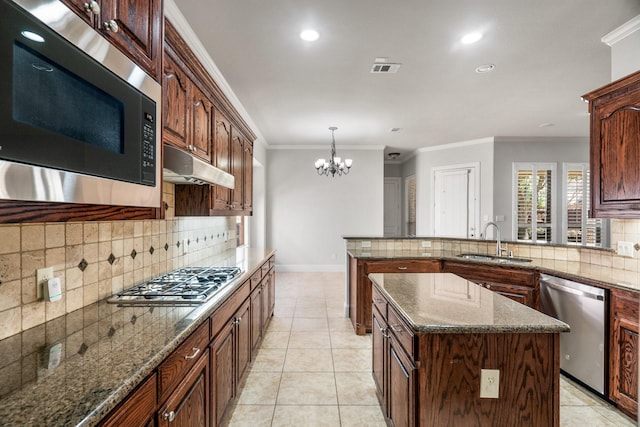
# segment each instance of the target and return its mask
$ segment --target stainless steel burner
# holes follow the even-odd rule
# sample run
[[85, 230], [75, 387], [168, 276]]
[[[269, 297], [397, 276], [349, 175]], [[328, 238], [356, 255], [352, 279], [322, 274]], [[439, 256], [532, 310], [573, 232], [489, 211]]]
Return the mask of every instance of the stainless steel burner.
[[178, 305], [190, 305], [199, 304], [208, 300], [243, 271], [237, 267], [184, 267], [128, 289], [111, 298], [107, 302], [125, 305], [146, 305], [155, 304]]

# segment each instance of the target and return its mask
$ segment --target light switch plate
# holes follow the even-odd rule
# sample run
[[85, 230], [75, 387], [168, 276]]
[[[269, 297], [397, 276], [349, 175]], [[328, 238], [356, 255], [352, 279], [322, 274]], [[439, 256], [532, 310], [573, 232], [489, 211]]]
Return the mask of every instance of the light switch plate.
[[633, 257], [634, 255], [634, 247], [632, 242], [630, 242], [618, 241], [617, 246], [617, 254], [621, 256]]
[[480, 390], [480, 398], [499, 398], [499, 370], [489, 369], [481, 369]]
[[45, 267], [47, 268], [37, 269], [36, 272], [36, 299], [39, 300], [44, 298], [43, 288], [46, 284], [48, 280], [54, 277], [54, 271], [53, 267]]
[[361, 247], [364, 248], [371, 248], [371, 241], [362, 241], [361, 243]]
[[432, 244], [431, 241], [423, 241], [425, 240], [421, 241], [421, 247], [424, 248], [431, 248]]

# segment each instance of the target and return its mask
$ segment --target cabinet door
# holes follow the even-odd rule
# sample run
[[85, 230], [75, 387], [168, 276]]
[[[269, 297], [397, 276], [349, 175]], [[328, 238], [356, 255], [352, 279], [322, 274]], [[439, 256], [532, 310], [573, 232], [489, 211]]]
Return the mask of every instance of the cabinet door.
[[158, 424], [160, 427], [179, 426], [210, 426], [209, 401], [209, 356], [208, 351], [205, 351], [194, 366], [184, 378], [176, 389], [169, 397], [158, 413]]
[[394, 427], [398, 427], [413, 426], [415, 422], [415, 417], [414, 413], [415, 405], [414, 401], [416, 392], [415, 387], [415, 368], [404, 353], [402, 348], [392, 335], [388, 339], [389, 346], [388, 359], [388, 417]]
[[237, 345], [237, 352], [238, 356], [237, 365], [237, 379], [236, 384], [238, 384], [245, 374], [251, 359], [252, 342], [251, 329], [251, 317], [250, 302], [248, 299], [240, 308], [236, 314], [235, 319], [236, 323]]
[[266, 330], [270, 317], [269, 308], [270, 304], [269, 299], [270, 290], [269, 292], [269, 278], [267, 275], [263, 280], [262, 284], [261, 299], [261, 304], [262, 308], [261, 315], [262, 313], [261, 320], [262, 333], [264, 337]]
[[618, 406], [622, 410], [628, 414], [637, 417], [638, 405], [638, 356], [640, 349], [638, 339], [639, 325], [638, 327], [639, 305], [638, 296], [629, 292], [613, 290], [611, 294], [612, 332], [610, 343], [611, 348], [610, 367], [610, 397]]
[[191, 82], [182, 67], [182, 63], [168, 46], [165, 52], [163, 71], [163, 132], [162, 136], [163, 142], [173, 145], [184, 150], [188, 150], [189, 132], [190, 123], [188, 121], [190, 109], [188, 95], [189, 89]]
[[213, 424], [216, 426], [220, 425], [235, 396], [234, 363], [234, 322], [229, 322], [222, 330], [216, 339], [211, 343], [211, 368], [212, 400], [213, 405], [212, 410]]
[[231, 141], [230, 162], [230, 172], [235, 178], [235, 186], [233, 190], [231, 190], [231, 209], [235, 211], [242, 211], [244, 198], [243, 193], [244, 186], [243, 177], [244, 167], [243, 169], [244, 149], [243, 137], [232, 127]]
[[141, 427], [152, 425], [156, 406], [156, 374], [154, 374], [144, 382], [133, 392], [129, 395], [123, 403], [110, 414], [107, 418], [100, 422], [100, 427], [116, 427], [120, 426]]
[[372, 323], [372, 372], [374, 381], [376, 388], [376, 393], [383, 412], [386, 416], [387, 406], [384, 376], [385, 366], [385, 351], [386, 347], [385, 343], [386, 331], [386, 323], [378, 311], [374, 306], [373, 310]]
[[257, 351], [257, 347], [262, 337], [262, 290], [260, 284], [253, 292], [251, 295], [251, 335], [252, 347], [253, 351]]
[[[229, 121], [219, 110], [215, 110], [214, 150], [215, 156], [215, 167], [230, 173], [229, 157], [231, 134], [231, 126]], [[221, 186], [214, 186], [213, 210], [228, 210], [230, 203], [230, 190]]]
[[192, 123], [192, 138], [190, 147], [190, 151], [195, 155], [203, 160], [207, 163], [211, 163], [211, 146], [213, 131], [213, 126], [214, 114], [213, 105], [206, 95], [194, 84], [190, 86], [192, 87], [191, 105], [193, 118]]
[[243, 209], [246, 215], [252, 215], [253, 182], [253, 144], [249, 141], [245, 139], [243, 155], [244, 159], [243, 160], [244, 175], [243, 180], [244, 184], [243, 195]]
[[276, 293], [275, 271], [271, 270], [269, 273], [269, 284], [268, 286], [269, 296], [268, 298], [269, 302], [267, 318], [273, 316], [274, 311], [275, 307], [275, 291]]
[[[101, 8], [100, 4], [101, 0], [96, 1], [94, 0], [59, 0], [66, 5], [74, 12], [86, 22], [93, 27], [97, 16], [99, 18]], [[94, 11], [98, 11], [94, 15]]]
[[[162, 43], [162, 25], [163, 19], [162, 0], [101, 0], [102, 9], [97, 24], [106, 38], [150, 74], [157, 81], [160, 66]], [[113, 26], [114, 22], [117, 27]]]
[[534, 308], [534, 289], [517, 286], [513, 286], [490, 282], [480, 284], [484, 287], [513, 300], [524, 305]]

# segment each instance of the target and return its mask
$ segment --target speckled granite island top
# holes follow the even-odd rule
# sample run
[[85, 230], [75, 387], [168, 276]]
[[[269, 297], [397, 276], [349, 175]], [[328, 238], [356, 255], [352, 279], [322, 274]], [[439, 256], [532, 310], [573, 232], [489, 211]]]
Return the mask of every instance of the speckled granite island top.
[[123, 399], [236, 290], [274, 251], [270, 249], [240, 249], [230, 251], [211, 259], [210, 265], [239, 266], [244, 272], [211, 300], [201, 305], [193, 307], [160, 306], [150, 307], [122, 307], [101, 301], [0, 341], [0, 426], [94, 426]]
[[368, 275], [375, 287], [386, 297], [388, 301], [413, 330], [417, 333], [552, 333], [569, 331], [568, 325], [528, 307], [504, 297], [451, 273], [373, 273]]

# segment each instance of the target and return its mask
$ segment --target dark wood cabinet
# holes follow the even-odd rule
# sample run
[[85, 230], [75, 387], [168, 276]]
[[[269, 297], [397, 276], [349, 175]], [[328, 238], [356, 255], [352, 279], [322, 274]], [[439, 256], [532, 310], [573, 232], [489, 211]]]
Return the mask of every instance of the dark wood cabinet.
[[453, 273], [513, 300], [538, 310], [539, 308], [539, 286], [537, 285], [538, 275], [534, 271], [509, 267], [493, 266], [463, 263], [451, 261], [447, 261], [444, 265], [444, 271]]
[[590, 124], [591, 217], [632, 218], [640, 218], [640, 170], [637, 165], [640, 154], [640, 73], [639, 71], [582, 96], [589, 104]]
[[253, 207], [252, 203], [253, 197], [253, 145], [250, 140], [244, 139], [243, 156], [243, 210], [246, 215], [252, 215], [253, 211]]
[[226, 326], [213, 341], [210, 348], [211, 358], [212, 405], [213, 425], [220, 425], [223, 418], [226, 414], [232, 403], [235, 397], [234, 360], [234, 346], [235, 324], [230, 321]]
[[609, 396], [623, 412], [637, 419], [638, 411], [638, 356], [640, 349], [638, 340], [640, 307], [640, 296], [636, 293], [613, 289], [611, 293], [610, 308], [611, 317], [610, 321], [611, 329], [609, 369], [610, 369]]
[[158, 81], [161, 62], [163, 37], [162, 32], [163, 12], [161, 0], [60, 0], [65, 4], [86, 22], [93, 27], [104, 37]]
[[156, 373], [148, 378], [130, 394], [128, 398], [119, 406], [105, 419], [99, 424], [102, 427], [117, 427], [121, 426], [142, 427], [154, 426], [154, 413], [156, 405]]
[[206, 427], [210, 426], [209, 402], [210, 398], [209, 383], [209, 355], [207, 349], [198, 357], [197, 362], [181, 381], [175, 390], [161, 407], [157, 415], [159, 427], [180, 426], [202, 426]]
[[251, 295], [251, 321], [252, 325], [251, 330], [252, 351], [257, 351], [259, 344], [262, 338], [262, 298], [263, 290], [259, 285], [256, 289], [254, 289]]
[[[229, 164], [231, 141], [231, 123], [221, 111], [215, 110], [215, 131], [214, 144], [215, 160], [214, 164], [217, 168], [230, 173], [230, 162]], [[224, 187], [214, 185], [213, 190], [214, 194], [213, 201], [212, 210], [217, 211], [225, 211], [229, 209], [230, 203], [230, 190]]]
[[234, 189], [230, 191], [230, 209], [233, 211], [243, 211], [244, 196], [243, 194], [244, 186], [244, 170], [243, 166], [244, 156], [244, 139], [240, 133], [234, 128], [232, 128], [229, 162], [230, 164], [230, 173], [235, 177], [235, 185]]

